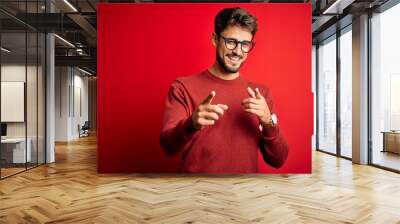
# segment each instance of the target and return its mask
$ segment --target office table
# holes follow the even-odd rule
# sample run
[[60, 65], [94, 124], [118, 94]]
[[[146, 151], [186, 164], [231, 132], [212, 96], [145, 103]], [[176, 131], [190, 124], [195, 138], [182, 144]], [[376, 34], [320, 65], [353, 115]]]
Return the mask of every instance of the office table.
[[[18, 164], [22, 163], [31, 162], [31, 148], [32, 142], [30, 138], [27, 138], [25, 143], [25, 138], [7, 138], [5, 139], [1, 139], [1, 159], [5, 160], [5, 163], [11, 163]], [[25, 146], [26, 142], [28, 143], [26, 149], [26, 153], [25, 150]]]
[[382, 152], [390, 152], [400, 154], [400, 131], [384, 131], [380, 133], [383, 133], [383, 148]]

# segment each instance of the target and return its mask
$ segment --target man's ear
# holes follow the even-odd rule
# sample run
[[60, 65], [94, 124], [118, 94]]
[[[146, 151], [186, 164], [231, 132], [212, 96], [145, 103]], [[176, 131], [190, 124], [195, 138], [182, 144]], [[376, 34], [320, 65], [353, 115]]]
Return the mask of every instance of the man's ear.
[[212, 35], [212, 43], [215, 48], [217, 45], [217, 36], [214, 32]]

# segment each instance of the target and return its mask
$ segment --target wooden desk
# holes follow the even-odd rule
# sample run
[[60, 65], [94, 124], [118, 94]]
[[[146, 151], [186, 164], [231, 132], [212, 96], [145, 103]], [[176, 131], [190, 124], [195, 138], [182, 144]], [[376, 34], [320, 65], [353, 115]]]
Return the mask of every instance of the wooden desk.
[[380, 133], [383, 133], [383, 152], [390, 152], [400, 154], [400, 131], [385, 131]]

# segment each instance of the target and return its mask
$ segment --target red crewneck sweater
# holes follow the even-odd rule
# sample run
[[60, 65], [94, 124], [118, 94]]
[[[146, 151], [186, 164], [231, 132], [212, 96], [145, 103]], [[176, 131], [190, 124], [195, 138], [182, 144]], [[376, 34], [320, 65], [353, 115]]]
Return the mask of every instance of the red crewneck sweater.
[[[167, 96], [165, 113], [160, 138], [160, 144], [168, 155], [181, 154], [182, 160], [179, 172], [190, 173], [258, 173], [258, 151], [260, 150], [266, 163], [276, 168], [281, 167], [288, 156], [288, 144], [279, 130], [279, 125], [260, 131], [258, 119], [256, 115], [246, 112], [241, 105], [242, 100], [250, 97], [247, 91], [248, 86], [254, 89], [258, 87], [261, 93], [265, 98], [271, 112], [276, 114], [271, 95], [269, 91], [265, 86], [248, 81], [240, 76], [233, 80], [225, 80], [215, 76], [207, 70], [199, 74], [178, 78], [172, 83]], [[194, 129], [191, 116], [201, 102], [213, 91], [217, 92], [211, 104], [224, 104], [229, 105], [223, 116], [212, 125], [199, 130]]]

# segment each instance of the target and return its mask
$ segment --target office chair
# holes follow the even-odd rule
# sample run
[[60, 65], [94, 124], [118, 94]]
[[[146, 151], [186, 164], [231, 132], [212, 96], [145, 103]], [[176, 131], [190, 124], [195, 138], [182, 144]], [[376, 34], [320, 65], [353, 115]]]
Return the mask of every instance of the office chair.
[[89, 136], [89, 130], [90, 128], [89, 121], [85, 121], [84, 125], [81, 128], [79, 124], [78, 126], [79, 132], [79, 138], [81, 137], [85, 137]]

